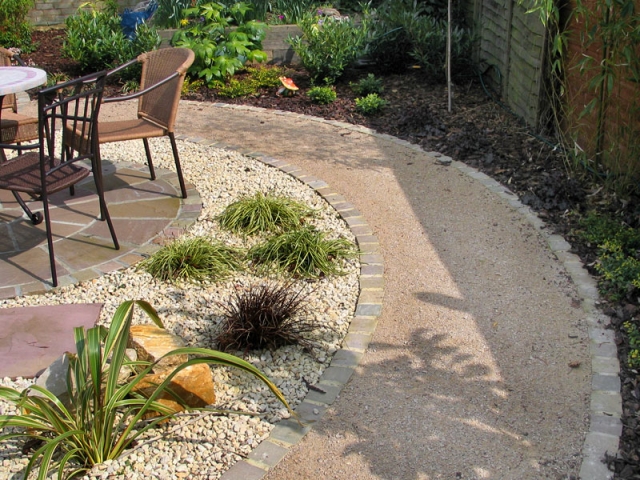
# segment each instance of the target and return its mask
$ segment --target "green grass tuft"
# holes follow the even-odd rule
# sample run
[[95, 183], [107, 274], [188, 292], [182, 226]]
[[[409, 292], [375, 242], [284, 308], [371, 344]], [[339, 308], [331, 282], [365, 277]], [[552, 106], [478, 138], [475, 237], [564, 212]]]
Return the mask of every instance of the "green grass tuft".
[[249, 254], [251, 260], [263, 269], [275, 268], [279, 271], [305, 278], [316, 278], [328, 275], [338, 275], [346, 273], [338, 266], [341, 260], [354, 257], [358, 252], [354, 244], [345, 239], [326, 239], [326, 234], [317, 230], [311, 226], [306, 226], [301, 228], [287, 232], [271, 238], [265, 242], [250, 249]]
[[221, 227], [232, 232], [248, 235], [267, 232], [276, 233], [297, 228], [301, 225], [303, 217], [311, 215], [314, 211], [302, 203], [286, 198], [258, 193], [252, 197], [245, 197], [229, 205], [218, 218]]
[[156, 278], [166, 281], [174, 281], [183, 280], [195, 282], [209, 280], [217, 281], [228, 277], [232, 272], [242, 270], [243, 266], [241, 260], [242, 252], [238, 249], [228, 246], [221, 242], [201, 237], [177, 240], [167, 245], [147, 259], [140, 263], [140, 267]]

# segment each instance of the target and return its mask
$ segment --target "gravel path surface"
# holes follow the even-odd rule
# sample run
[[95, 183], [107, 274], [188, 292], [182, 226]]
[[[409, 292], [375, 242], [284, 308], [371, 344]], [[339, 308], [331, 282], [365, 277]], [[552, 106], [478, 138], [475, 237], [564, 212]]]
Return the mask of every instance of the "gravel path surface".
[[582, 446], [588, 426], [588, 407], [591, 375], [586, 320], [574, 287], [538, 232], [515, 210], [478, 182], [454, 168], [438, 165], [432, 157], [377, 136], [277, 112], [218, 108], [210, 105], [184, 102], [179, 113], [178, 131], [190, 137], [207, 138], [284, 159], [323, 180], [356, 205], [380, 240], [385, 265], [385, 293], [383, 310], [371, 345], [355, 375], [322, 421], [266, 477], [272, 480], [313, 478], [362, 479], [492, 478], [500, 479], [576, 478], [580, 467]]
[[[277, 112], [219, 108], [213, 105], [183, 102], [179, 110], [177, 131], [192, 139], [207, 139], [284, 159], [325, 181], [355, 205], [379, 238], [385, 265], [385, 293], [383, 310], [373, 340], [354, 376], [325, 416], [266, 477], [271, 480], [319, 478], [352, 479], [508, 479], [577, 478], [582, 460], [581, 452], [588, 428], [591, 370], [586, 316], [574, 286], [540, 234], [512, 207], [471, 177], [454, 168], [439, 165], [433, 157], [379, 136]], [[116, 110], [103, 109], [102, 118], [121, 114], [130, 107], [121, 106]]]

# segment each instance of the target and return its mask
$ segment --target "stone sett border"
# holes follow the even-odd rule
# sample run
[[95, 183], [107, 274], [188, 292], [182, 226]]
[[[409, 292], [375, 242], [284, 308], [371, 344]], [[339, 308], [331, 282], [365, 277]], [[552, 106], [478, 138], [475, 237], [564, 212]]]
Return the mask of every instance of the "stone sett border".
[[[329, 366], [320, 377], [318, 384], [327, 394], [322, 394], [310, 390], [296, 410], [304, 426], [291, 419], [280, 421], [265, 440], [244, 459], [238, 462], [222, 475], [221, 480], [259, 480], [284, 457], [290, 448], [300, 442], [333, 403], [350, 379], [367, 349], [381, 313], [384, 285], [384, 264], [378, 241], [362, 215], [341, 195], [333, 191], [325, 182], [307, 174], [294, 165], [241, 147], [221, 143], [206, 139], [177, 136], [182, 140], [234, 150], [280, 169], [310, 186], [337, 210], [350, 227], [362, 251], [361, 260], [360, 293], [355, 313], [342, 348], [336, 352]], [[596, 282], [588, 273], [577, 255], [570, 253], [570, 246], [562, 236], [548, 232], [543, 221], [511, 191], [484, 173], [436, 152], [425, 152], [422, 148], [407, 141], [361, 126], [278, 110], [277, 115], [293, 116], [303, 120], [323, 123], [376, 137], [433, 157], [437, 164], [450, 165], [479, 182], [506, 202], [532, 225], [546, 241], [550, 249], [560, 261], [576, 286], [587, 321], [592, 374], [589, 416], [590, 424], [582, 449], [582, 462], [579, 474], [581, 480], [597, 480], [610, 479], [613, 475], [602, 461], [606, 453], [615, 454], [618, 450], [619, 438], [622, 432], [622, 402], [620, 392], [619, 364], [613, 331], [606, 328], [610, 320], [597, 309], [599, 297]], [[216, 103], [209, 108], [226, 108], [250, 112], [266, 112], [263, 108]], [[203, 102], [187, 101], [192, 104], [202, 106]]]

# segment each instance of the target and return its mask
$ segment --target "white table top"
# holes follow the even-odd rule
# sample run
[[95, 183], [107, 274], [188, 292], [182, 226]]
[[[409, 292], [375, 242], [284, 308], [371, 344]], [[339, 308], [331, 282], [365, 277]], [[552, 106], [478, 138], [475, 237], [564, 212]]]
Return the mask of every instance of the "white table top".
[[0, 67], [0, 96], [23, 91], [39, 86], [46, 83], [47, 75], [45, 71], [37, 68], [17, 66], [10, 66], [6, 67]]

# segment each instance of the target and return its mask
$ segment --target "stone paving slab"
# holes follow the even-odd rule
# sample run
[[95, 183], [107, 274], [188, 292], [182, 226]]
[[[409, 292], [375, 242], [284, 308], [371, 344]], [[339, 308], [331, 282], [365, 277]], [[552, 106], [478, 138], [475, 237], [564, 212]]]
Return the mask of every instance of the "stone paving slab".
[[99, 302], [91, 304], [79, 304], [12, 308], [0, 309], [0, 377], [19, 377], [30, 378], [38, 375], [56, 359], [66, 352], [75, 352], [75, 347], [73, 335], [73, 327], [80, 327], [91, 328], [98, 320], [102, 306]]

